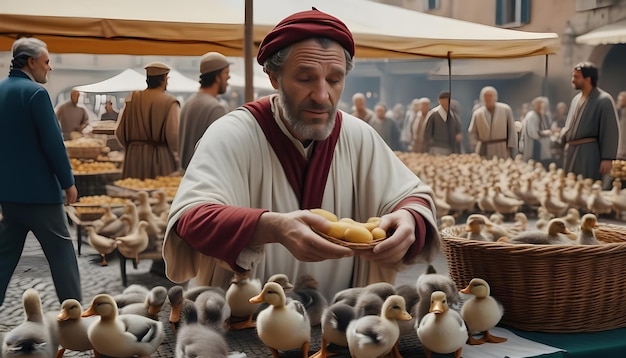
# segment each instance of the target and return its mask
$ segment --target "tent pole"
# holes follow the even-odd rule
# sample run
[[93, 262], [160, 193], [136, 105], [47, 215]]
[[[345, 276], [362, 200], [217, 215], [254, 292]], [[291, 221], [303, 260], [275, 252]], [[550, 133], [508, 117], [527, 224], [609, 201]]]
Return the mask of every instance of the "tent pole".
[[244, 41], [244, 63], [245, 85], [245, 102], [250, 102], [254, 100], [253, 73], [252, 61], [253, 55], [253, 0], [245, 0], [245, 18]]
[[542, 96], [546, 97], [547, 96], [548, 76], [548, 60], [549, 58], [547, 53], [545, 56], [545, 62], [544, 75], [542, 87]]
[[449, 50], [447, 53], [448, 71], [449, 78], [448, 79], [448, 93], [449, 91], [451, 95], [452, 93], [451, 88], [452, 84], [451, 77], [451, 53]]

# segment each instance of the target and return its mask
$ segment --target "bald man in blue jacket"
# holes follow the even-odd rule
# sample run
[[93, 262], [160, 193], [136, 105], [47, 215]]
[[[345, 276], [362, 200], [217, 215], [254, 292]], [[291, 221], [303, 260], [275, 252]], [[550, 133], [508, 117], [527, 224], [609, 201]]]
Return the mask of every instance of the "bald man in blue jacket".
[[0, 307], [4, 301], [7, 287], [21, 256], [28, 232], [32, 231], [40, 243], [50, 267], [59, 302], [69, 298], [82, 299], [79, 271], [73, 245], [68, 229], [63, 204], [76, 202], [78, 196], [70, 163], [63, 141], [59, 125], [48, 93], [40, 84], [46, 83], [48, 74], [51, 70], [47, 46], [43, 41], [33, 38], [22, 38], [15, 41], [12, 48], [13, 57], [9, 76], [0, 82], [0, 167], [2, 171], [0, 178], [0, 205], [2, 209], [2, 218], [0, 225]]

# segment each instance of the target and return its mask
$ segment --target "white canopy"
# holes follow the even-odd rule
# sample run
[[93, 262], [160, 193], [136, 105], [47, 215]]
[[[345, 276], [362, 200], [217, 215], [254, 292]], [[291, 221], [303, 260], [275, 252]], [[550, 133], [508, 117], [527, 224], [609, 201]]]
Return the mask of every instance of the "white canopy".
[[[451, 66], [451, 72], [452, 78], [460, 80], [491, 79], [515, 79], [540, 70], [544, 70], [545, 60], [542, 58], [538, 58], [494, 59], [485, 59], [477, 60], [467, 59], [452, 61]], [[445, 80], [449, 79], [449, 68], [446, 61], [442, 61], [436, 68], [429, 73], [428, 78], [434, 80]]]
[[[98, 82], [74, 87], [75, 90], [88, 93], [107, 93], [128, 92], [138, 90], [142, 90], [146, 88], [146, 76], [132, 69], [127, 69], [122, 72], [108, 79]], [[167, 91], [175, 93], [192, 93], [198, 91], [199, 87], [199, 82], [188, 77], [173, 69], [170, 69], [168, 85]], [[235, 73], [231, 72], [229, 82], [229, 86], [241, 88], [245, 86], [245, 81], [243, 77]], [[260, 90], [269, 91], [274, 91], [268, 79], [255, 79], [255, 88]]]
[[576, 38], [576, 42], [580, 44], [592, 45], [594, 46], [598, 45], [615, 44], [626, 43], [626, 19], [607, 25], [602, 26]]
[[[81, 0], [31, 0], [27, 1], [0, 1], [0, 50], [8, 50], [17, 35], [34, 35], [47, 42], [52, 53], [126, 54], [137, 55], [200, 55], [209, 51], [218, 51], [228, 56], [243, 56], [245, 0], [187, 0], [177, 3], [164, 0], [110, 0], [99, 3]], [[356, 58], [407, 58], [414, 57], [493, 58], [521, 57], [555, 53], [559, 45], [556, 33], [539, 33], [511, 30], [441, 17], [389, 5], [363, 0], [311, 0], [306, 2], [290, 0], [255, 0], [253, 7], [253, 42], [257, 46], [269, 31], [281, 20], [292, 13], [309, 9], [313, 6], [344, 21], [353, 33], [357, 47]]]

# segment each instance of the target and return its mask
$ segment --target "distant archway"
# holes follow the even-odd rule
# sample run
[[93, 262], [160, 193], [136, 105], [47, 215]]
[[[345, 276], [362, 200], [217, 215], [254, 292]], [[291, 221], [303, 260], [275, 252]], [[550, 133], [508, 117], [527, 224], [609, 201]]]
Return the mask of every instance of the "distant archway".
[[626, 44], [616, 44], [614, 45], [604, 45], [595, 47], [590, 56], [590, 60], [600, 66], [601, 71], [599, 81], [599, 87], [611, 94], [615, 98], [620, 91], [626, 90], [626, 68], [623, 63], [626, 63]]

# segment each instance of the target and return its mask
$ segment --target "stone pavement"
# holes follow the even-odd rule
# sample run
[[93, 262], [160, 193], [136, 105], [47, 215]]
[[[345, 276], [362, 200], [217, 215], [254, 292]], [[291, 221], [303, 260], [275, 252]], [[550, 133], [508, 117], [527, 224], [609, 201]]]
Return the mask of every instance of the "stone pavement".
[[[44, 311], [58, 312], [60, 308], [55, 292], [47, 262], [35, 237], [29, 234], [22, 257], [9, 285], [4, 304], [0, 309], [0, 336], [23, 321], [23, 310], [21, 304], [21, 297], [26, 288], [36, 288], [41, 295]], [[100, 256], [85, 242], [82, 247], [82, 255], [78, 257], [83, 294], [83, 308], [87, 307], [95, 295], [100, 293], [117, 294], [122, 292], [125, 287], [122, 284], [119, 261], [115, 255], [108, 255], [109, 266], [100, 267]], [[258, 338], [254, 329], [227, 333], [227, 339], [231, 351], [244, 352], [247, 357], [271, 357], [271, 353]], [[131, 262], [127, 261], [128, 284], [141, 284], [149, 288], [159, 285], [169, 288], [174, 284], [162, 276], [150, 272], [151, 262], [144, 260], [139, 263], [138, 268], [134, 269]], [[160, 316], [166, 330], [166, 340], [152, 357], [174, 357], [175, 337], [168, 322], [170, 307], [166, 301]], [[415, 336], [402, 338], [400, 342], [401, 351], [405, 357], [422, 357], [423, 353]], [[402, 273], [398, 279], [398, 283], [413, 282], [425, 269], [425, 265], [416, 265], [412, 270]], [[311, 352], [318, 351], [321, 339], [319, 327], [312, 330]], [[441, 256], [434, 264], [437, 270], [442, 273], [447, 272], [445, 260]], [[65, 357], [92, 357], [92, 353], [85, 353], [66, 351]], [[301, 357], [301, 353], [297, 351], [283, 353], [280, 357]], [[76, 231], [73, 226], [70, 231], [74, 236]], [[350, 357], [346, 354], [337, 357]]]

